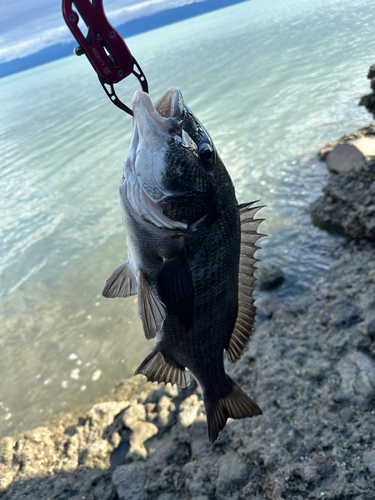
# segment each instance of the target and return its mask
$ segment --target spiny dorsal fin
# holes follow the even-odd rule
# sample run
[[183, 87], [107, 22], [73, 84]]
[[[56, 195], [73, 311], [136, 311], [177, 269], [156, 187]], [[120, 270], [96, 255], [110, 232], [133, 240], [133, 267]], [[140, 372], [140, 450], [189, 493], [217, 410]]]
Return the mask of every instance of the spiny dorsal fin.
[[136, 370], [134, 374], [142, 374], [146, 376], [148, 381], [152, 382], [177, 384], [179, 386], [184, 388], [188, 386], [190, 382], [189, 372], [183, 367], [178, 365], [172, 358], [165, 356], [160, 352], [156, 346], [155, 346], [150, 353]]
[[234, 363], [240, 359], [248, 341], [249, 341], [255, 320], [256, 309], [252, 295], [254, 289], [253, 284], [257, 278], [254, 277], [255, 263], [260, 260], [254, 258], [254, 254], [260, 247], [255, 245], [258, 239], [266, 235], [257, 233], [259, 225], [264, 219], [254, 219], [255, 215], [263, 206], [254, 206], [255, 202], [246, 204], [240, 205], [239, 210], [241, 225], [241, 240], [238, 288], [238, 312], [236, 322], [230, 340], [228, 348], [226, 351], [227, 357], [230, 362]]
[[138, 285], [138, 314], [142, 321], [144, 333], [147, 339], [155, 338], [156, 334], [160, 331], [166, 316], [165, 308], [161, 301], [156, 298], [150, 289], [145, 277], [141, 272], [139, 272]]
[[113, 271], [111, 275], [107, 279], [104, 287], [102, 291], [102, 295], [107, 298], [125, 298], [129, 296], [137, 294], [137, 282], [135, 277], [130, 269], [128, 260], [127, 260]]

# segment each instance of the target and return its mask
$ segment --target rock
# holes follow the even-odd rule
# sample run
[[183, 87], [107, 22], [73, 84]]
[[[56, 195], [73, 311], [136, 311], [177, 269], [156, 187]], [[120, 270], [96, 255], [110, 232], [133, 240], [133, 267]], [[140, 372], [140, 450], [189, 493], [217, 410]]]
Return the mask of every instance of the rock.
[[375, 156], [375, 136], [373, 137], [364, 137], [346, 142], [347, 143], [339, 144], [327, 155], [326, 161], [328, 169], [337, 173], [346, 173], [356, 169], [363, 162]]
[[230, 498], [232, 493], [241, 488], [246, 483], [248, 476], [248, 467], [241, 459], [237, 453], [229, 452], [220, 458], [219, 476], [216, 482], [216, 489], [219, 500], [226, 500]]
[[280, 286], [284, 281], [284, 274], [281, 268], [274, 264], [270, 264], [266, 266], [261, 264], [257, 269], [256, 274], [258, 281], [258, 283], [261, 289], [268, 290], [276, 288]]
[[143, 404], [133, 404], [126, 409], [123, 415], [122, 420], [126, 427], [133, 430], [138, 423], [146, 421], [146, 410]]
[[175, 384], [173, 385], [169, 383], [167, 384], [166, 385], [164, 391], [165, 395], [171, 398], [172, 400], [178, 397], [179, 393], [178, 386]]
[[147, 457], [147, 451], [143, 443], [158, 433], [158, 428], [153, 424], [149, 422], [143, 422], [145, 423], [138, 422], [135, 426], [131, 435], [130, 440], [130, 449], [126, 456], [126, 458], [130, 461], [145, 460]]
[[174, 416], [173, 413], [176, 409], [176, 407], [169, 397], [163, 395], [158, 402], [158, 420], [162, 427], [165, 427], [172, 424], [174, 420]]
[[188, 427], [193, 424], [197, 417], [203, 405], [203, 402], [198, 400], [198, 395], [194, 394], [184, 400], [180, 407], [180, 411], [178, 416], [178, 420], [184, 427]]
[[0, 463], [2, 463], [8, 466], [10, 466], [12, 463], [14, 453], [14, 449], [15, 443], [14, 439], [10, 437], [4, 437], [0, 442]]
[[159, 485], [162, 490], [173, 492], [178, 492], [182, 489], [183, 483], [181, 467], [173, 464], [164, 468], [159, 477], [158, 482]]
[[185, 477], [185, 489], [189, 496], [195, 499], [202, 496], [202, 492], [210, 498], [215, 498], [215, 483], [218, 473], [218, 468], [214, 460], [207, 459], [207, 458], [187, 463], [183, 466], [182, 470]]
[[363, 453], [363, 461], [364, 465], [368, 468], [371, 474], [375, 475], [375, 450], [368, 450]]
[[280, 311], [282, 308], [284, 304], [284, 300], [278, 297], [271, 297], [269, 298], [264, 300], [259, 303], [261, 304], [257, 304], [257, 308], [259, 312], [260, 313], [267, 317], [272, 317], [274, 313]]
[[368, 79], [372, 80], [375, 76], [375, 65], [372, 65], [369, 69], [369, 71], [367, 77]]
[[370, 335], [371, 340], [375, 340], [375, 318], [369, 322], [367, 326], [367, 330], [369, 337]]
[[145, 495], [146, 473], [146, 465], [140, 462], [123, 465], [117, 467], [112, 477], [112, 482], [116, 487], [118, 496], [120, 500], [143, 500], [147, 497]]
[[114, 449], [107, 440], [99, 439], [93, 443], [89, 445], [84, 455], [82, 462], [84, 466], [89, 468], [93, 468], [97, 466], [108, 467], [110, 466], [110, 454]]
[[360, 315], [360, 310], [352, 300], [346, 299], [339, 299], [329, 302], [326, 306], [326, 310], [330, 313], [331, 317], [331, 321], [338, 325], [342, 324], [345, 326], [349, 326], [354, 323], [359, 321]]
[[332, 232], [345, 234], [351, 238], [370, 239], [375, 238], [375, 193], [372, 192], [372, 185], [375, 180], [375, 161], [372, 160], [361, 164], [361, 169], [354, 170], [345, 174], [338, 174], [331, 177], [326, 185], [323, 189], [323, 195], [310, 205], [308, 211], [312, 217], [314, 224]]
[[360, 395], [363, 398], [371, 397], [375, 387], [375, 363], [373, 359], [361, 352], [353, 352], [346, 355], [336, 366], [341, 378], [341, 387], [344, 393], [349, 395], [356, 394]]

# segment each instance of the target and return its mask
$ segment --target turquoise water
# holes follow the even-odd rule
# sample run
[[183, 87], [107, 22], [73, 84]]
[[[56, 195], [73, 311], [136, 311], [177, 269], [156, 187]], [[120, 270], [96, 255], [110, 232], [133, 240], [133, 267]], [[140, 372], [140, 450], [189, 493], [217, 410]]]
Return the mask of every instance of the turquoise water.
[[[153, 345], [144, 339], [134, 299], [105, 301], [100, 295], [105, 278], [127, 256], [117, 197], [122, 165], [130, 143], [130, 118], [109, 103], [88, 61], [74, 56], [0, 80], [0, 380], [0, 435], [42, 424], [61, 411], [74, 412], [109, 393], [118, 380], [130, 375]], [[367, 68], [375, 62], [375, 12], [372, 1], [253, 0], [126, 40], [148, 77], [152, 98], [157, 99], [170, 85], [181, 88], [186, 102], [207, 128], [234, 181], [240, 203], [260, 198], [268, 207], [262, 210], [264, 231], [269, 235], [258, 258], [283, 266], [287, 280], [279, 294], [305, 293], [316, 278], [324, 275], [339, 240], [313, 227], [305, 209], [319, 194], [327, 176], [325, 165], [317, 160], [316, 151], [327, 142], [371, 122], [371, 116], [356, 103], [368, 91]], [[120, 94], [128, 104], [137, 83], [122, 83]]]

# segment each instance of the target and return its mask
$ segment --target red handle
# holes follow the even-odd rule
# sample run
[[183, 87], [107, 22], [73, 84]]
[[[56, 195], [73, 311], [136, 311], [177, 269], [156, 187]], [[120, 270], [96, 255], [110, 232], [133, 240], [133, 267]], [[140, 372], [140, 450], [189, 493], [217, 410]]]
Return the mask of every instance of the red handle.
[[[133, 58], [126, 44], [119, 33], [113, 28], [107, 19], [103, 7], [103, 0], [63, 0], [63, 16], [69, 28], [83, 50], [92, 65], [100, 77], [105, 80], [114, 84], [122, 80], [131, 74], [133, 70]], [[83, 33], [78, 25], [80, 18], [86, 25], [88, 30], [86, 35]]]

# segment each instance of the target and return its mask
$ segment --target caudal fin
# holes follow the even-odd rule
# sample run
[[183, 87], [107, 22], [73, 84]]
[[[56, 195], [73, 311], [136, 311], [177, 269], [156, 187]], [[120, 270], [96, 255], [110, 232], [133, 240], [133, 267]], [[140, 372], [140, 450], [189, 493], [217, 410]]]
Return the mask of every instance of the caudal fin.
[[233, 380], [229, 379], [232, 385], [232, 389], [230, 393], [219, 399], [214, 402], [204, 401], [206, 414], [208, 433], [211, 443], [215, 442], [225, 425], [228, 418], [239, 419], [263, 414], [261, 410], [256, 403], [251, 400], [240, 388]]

